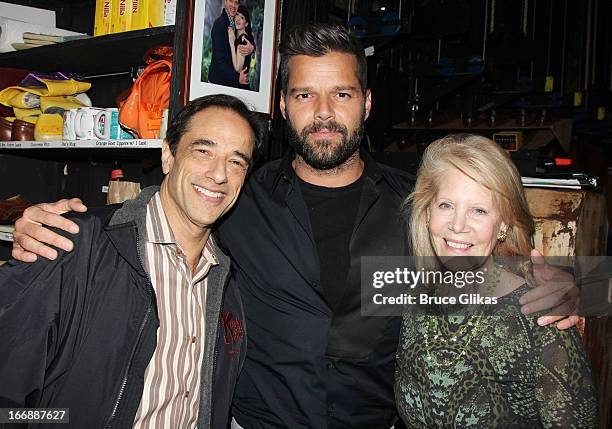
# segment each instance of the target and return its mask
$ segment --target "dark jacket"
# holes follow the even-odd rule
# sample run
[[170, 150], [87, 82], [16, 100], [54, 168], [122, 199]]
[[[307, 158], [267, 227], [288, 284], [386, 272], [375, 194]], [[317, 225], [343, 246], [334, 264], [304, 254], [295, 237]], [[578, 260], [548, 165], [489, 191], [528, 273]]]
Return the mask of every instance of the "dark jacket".
[[231, 49], [228, 36], [228, 29], [230, 21], [224, 8], [221, 14], [214, 22], [211, 32], [212, 55], [208, 73], [208, 82], [238, 88], [239, 86], [239, 73], [235, 71], [232, 60]]
[[[41, 258], [33, 265], [11, 261], [0, 269], [0, 407], [66, 407], [70, 409], [70, 424], [57, 427], [92, 428], [131, 428], [142, 396], [145, 372], [156, 346], [156, 333], [159, 326], [154, 289], [143, 267], [146, 205], [158, 188], [145, 188], [138, 198], [119, 205], [90, 210], [87, 214], [71, 214], [71, 218], [80, 226], [80, 234], [69, 237], [76, 243], [71, 253], [60, 252], [59, 259], [51, 261]], [[238, 290], [232, 286], [226, 287], [230, 266], [228, 257], [215, 248], [219, 265], [212, 267], [208, 277], [205, 349], [201, 372], [201, 393], [198, 428], [226, 428], [236, 379], [242, 364], [246, 347], [242, 325], [243, 311]]]
[[237, 385], [232, 414], [244, 428], [380, 428], [389, 429], [396, 417], [393, 389], [395, 353], [399, 335], [400, 317], [361, 317], [360, 258], [366, 256], [399, 256], [407, 254], [407, 234], [400, 219], [399, 209], [414, 184], [413, 176], [377, 163], [364, 153], [367, 165], [362, 195], [350, 243], [350, 266], [347, 281], [337, 286], [344, 288], [343, 297], [333, 311], [327, 303], [321, 287], [319, 261], [307, 210], [296, 175], [291, 166], [293, 153], [283, 159], [269, 163], [254, 173], [244, 189], [232, 213], [221, 223], [218, 233], [220, 244], [229, 250], [233, 261], [231, 282], [239, 285], [245, 308], [246, 323], [249, 328], [249, 351]]

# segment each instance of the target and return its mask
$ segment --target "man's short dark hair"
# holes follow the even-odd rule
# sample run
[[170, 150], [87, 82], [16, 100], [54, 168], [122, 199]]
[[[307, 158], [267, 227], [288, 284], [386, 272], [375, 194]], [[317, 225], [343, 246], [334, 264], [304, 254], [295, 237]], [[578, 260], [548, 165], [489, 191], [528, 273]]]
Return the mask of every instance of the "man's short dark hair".
[[367, 88], [367, 63], [364, 52], [358, 39], [350, 33], [348, 29], [340, 25], [324, 23], [313, 23], [293, 27], [286, 33], [280, 46], [280, 67], [281, 89], [286, 92], [289, 79], [289, 61], [293, 56], [302, 55], [320, 57], [333, 52], [344, 53], [354, 55], [357, 61], [357, 68], [356, 72], [362, 91], [365, 92]]
[[[187, 103], [174, 117], [171, 121], [167, 130], [166, 139], [172, 154], [175, 156], [180, 139], [187, 131], [191, 118], [196, 114], [208, 108], [218, 108], [232, 111], [240, 116], [247, 121], [254, 135], [254, 141], [253, 160], [255, 160], [262, 151], [263, 141], [263, 130], [260, 122], [252, 111], [239, 99], [233, 96], [222, 94], [210, 95], [197, 98]], [[232, 127], [231, 122], [226, 126]]]

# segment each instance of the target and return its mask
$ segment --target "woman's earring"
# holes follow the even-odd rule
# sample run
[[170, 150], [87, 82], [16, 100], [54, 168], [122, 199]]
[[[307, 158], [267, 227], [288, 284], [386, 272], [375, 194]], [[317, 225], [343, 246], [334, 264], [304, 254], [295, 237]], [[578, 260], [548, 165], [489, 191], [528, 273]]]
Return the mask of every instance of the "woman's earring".
[[428, 219], [426, 222], [426, 228], [429, 228], [430, 224]]
[[500, 244], [501, 243], [505, 242], [507, 238], [507, 234], [505, 230], [500, 230], [497, 237], [497, 240]]

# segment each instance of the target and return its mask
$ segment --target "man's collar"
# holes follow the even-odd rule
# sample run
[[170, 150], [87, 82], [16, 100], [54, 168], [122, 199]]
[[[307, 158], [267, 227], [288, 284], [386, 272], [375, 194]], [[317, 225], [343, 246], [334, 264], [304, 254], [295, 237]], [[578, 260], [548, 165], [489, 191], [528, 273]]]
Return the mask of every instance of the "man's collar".
[[[281, 180], [287, 181], [293, 185], [296, 183], [297, 177], [292, 164], [296, 156], [296, 154], [294, 150], [290, 148], [283, 156], [277, 176], [274, 180], [273, 185], [273, 189], [276, 188]], [[360, 156], [364, 163], [364, 169], [363, 173], [366, 177], [371, 179], [374, 183], [378, 183], [384, 176], [384, 172], [366, 150], [362, 149], [360, 151]]]
[[176, 240], [164, 211], [159, 191], [150, 200], [147, 206], [147, 220], [146, 241], [150, 243], [167, 244], [175, 244]]
[[[147, 205], [146, 230], [145, 240], [149, 243], [162, 244], [174, 244], [179, 247], [163, 207], [160, 192], [157, 192], [151, 199]], [[202, 251], [202, 257], [214, 265], [217, 264], [215, 253], [215, 246], [211, 233]]]
[[229, 15], [229, 14], [225, 8], [224, 7], [223, 11], [228, 19], [231, 27], [235, 30], [235, 21], [233, 17]]

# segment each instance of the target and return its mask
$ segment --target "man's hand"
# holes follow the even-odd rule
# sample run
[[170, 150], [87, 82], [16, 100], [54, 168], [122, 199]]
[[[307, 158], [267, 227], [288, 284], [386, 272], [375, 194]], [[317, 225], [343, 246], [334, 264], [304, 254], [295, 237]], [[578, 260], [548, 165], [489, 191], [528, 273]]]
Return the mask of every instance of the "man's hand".
[[240, 71], [239, 76], [239, 83], [242, 84], [246, 85], [249, 83], [248, 72], [248, 67], [246, 67]]
[[85, 212], [87, 208], [79, 198], [60, 200], [54, 203], [42, 203], [29, 207], [24, 211], [23, 216], [16, 221], [13, 236], [13, 244], [12, 255], [15, 259], [25, 262], [35, 262], [38, 255], [53, 260], [57, 258], [58, 254], [56, 250], [46, 245], [48, 244], [67, 251], [71, 251], [73, 247], [73, 242], [49, 230], [46, 226], [54, 227], [74, 234], [79, 232], [78, 226], [73, 222], [59, 215], [71, 211]]
[[247, 56], [253, 53], [254, 49], [255, 49], [253, 45], [248, 39], [246, 39], [247, 43], [244, 45], [239, 45], [238, 48], [239, 53], [244, 56]]
[[536, 250], [531, 250], [531, 258], [534, 278], [536, 282], [536, 287], [523, 295], [520, 300], [522, 306], [521, 310], [525, 315], [545, 310], [551, 310], [547, 316], [543, 316], [538, 319], [538, 325], [543, 326], [557, 322], [557, 328], [563, 330], [574, 326], [579, 322], [580, 318], [575, 312], [578, 306], [580, 292], [575, 283], [574, 275], [546, 263], [542, 254]]

